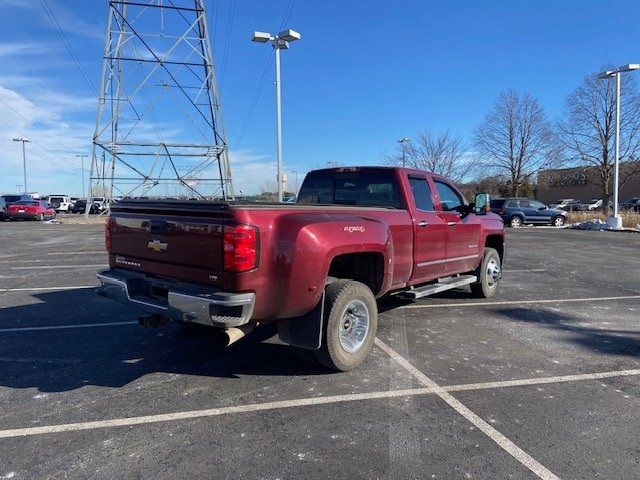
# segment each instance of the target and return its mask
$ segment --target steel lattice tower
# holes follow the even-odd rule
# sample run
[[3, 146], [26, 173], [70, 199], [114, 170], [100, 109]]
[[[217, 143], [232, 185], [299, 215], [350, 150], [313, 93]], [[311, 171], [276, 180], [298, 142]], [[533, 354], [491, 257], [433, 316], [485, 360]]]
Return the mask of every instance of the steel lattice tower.
[[230, 199], [234, 197], [227, 144], [203, 0], [153, 0], [146, 2], [110, 0], [91, 165], [89, 195], [111, 198], [115, 196], [181, 196]]

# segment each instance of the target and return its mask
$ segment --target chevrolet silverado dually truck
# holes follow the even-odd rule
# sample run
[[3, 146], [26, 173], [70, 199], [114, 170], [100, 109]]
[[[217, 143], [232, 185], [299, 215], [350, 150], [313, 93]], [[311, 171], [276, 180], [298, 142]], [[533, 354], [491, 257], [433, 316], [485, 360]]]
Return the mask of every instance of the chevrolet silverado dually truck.
[[371, 348], [376, 334], [378, 313], [376, 299], [393, 294], [415, 299], [468, 284], [475, 297], [493, 297], [498, 286], [505, 253], [503, 220], [491, 212], [488, 194], [479, 194], [471, 205], [452, 182], [437, 174], [404, 168], [370, 167], [349, 167], [311, 171], [304, 180], [296, 203], [272, 204], [166, 200], [124, 200], [112, 205], [106, 224], [106, 240], [110, 269], [97, 273], [102, 285], [97, 293], [143, 308], [140, 324], [156, 326], [172, 320], [186, 326], [203, 325], [220, 329], [228, 345], [238, 339], [259, 323], [278, 322], [279, 337], [299, 355], [341, 372], [361, 365]]

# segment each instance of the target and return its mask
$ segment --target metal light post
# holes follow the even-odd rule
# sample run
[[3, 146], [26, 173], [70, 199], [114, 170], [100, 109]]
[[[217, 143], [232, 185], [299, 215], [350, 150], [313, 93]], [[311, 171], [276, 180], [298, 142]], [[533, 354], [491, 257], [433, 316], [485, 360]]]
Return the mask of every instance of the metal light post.
[[613, 71], [606, 71], [601, 73], [597, 78], [604, 79], [615, 77], [616, 85], [616, 118], [614, 160], [614, 169], [613, 215], [607, 218], [607, 225], [611, 228], [617, 229], [622, 228], [622, 219], [618, 212], [619, 192], [619, 161], [620, 139], [620, 107], [621, 73], [640, 69], [640, 64], [626, 64]]
[[23, 160], [23, 164], [24, 186], [24, 191], [25, 195], [28, 191], [27, 184], [26, 161], [26, 154], [25, 143], [31, 142], [30, 141], [30, 139], [26, 138], [13, 138], [13, 141], [20, 142], [22, 142]]
[[85, 186], [84, 165], [84, 158], [88, 158], [88, 155], [84, 154], [78, 154], [74, 156], [81, 158], [81, 162], [82, 182], [82, 197], [84, 200], [85, 196]]
[[289, 49], [289, 43], [300, 39], [301, 37], [299, 33], [291, 29], [287, 29], [274, 36], [269, 33], [255, 31], [252, 37], [252, 41], [259, 43], [265, 43], [270, 42], [275, 51], [275, 79], [276, 101], [276, 146], [277, 168], [278, 202], [282, 202], [283, 196], [282, 156], [282, 129], [281, 106], [281, 85], [280, 62], [280, 49]]
[[402, 166], [405, 167], [406, 165], [406, 154], [408, 141], [409, 143], [411, 138], [405, 137], [401, 138], [396, 141], [402, 145]]

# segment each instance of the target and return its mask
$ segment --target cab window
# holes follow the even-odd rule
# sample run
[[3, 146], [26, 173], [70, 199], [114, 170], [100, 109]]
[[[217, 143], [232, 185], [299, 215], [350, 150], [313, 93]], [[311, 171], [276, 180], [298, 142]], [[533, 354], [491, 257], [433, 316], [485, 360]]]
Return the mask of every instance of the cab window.
[[436, 180], [435, 183], [440, 199], [441, 204], [440, 205], [442, 211], [454, 211], [464, 203], [462, 198], [452, 187], [445, 183], [441, 181]]
[[423, 211], [434, 211], [433, 203], [429, 186], [425, 177], [409, 177], [409, 181], [415, 204], [417, 209]]

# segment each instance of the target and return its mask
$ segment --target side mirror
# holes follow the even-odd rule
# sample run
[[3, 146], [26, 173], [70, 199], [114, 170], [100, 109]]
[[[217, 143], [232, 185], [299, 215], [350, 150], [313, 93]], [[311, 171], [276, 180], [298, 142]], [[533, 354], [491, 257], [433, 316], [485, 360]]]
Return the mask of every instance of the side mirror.
[[485, 215], [490, 212], [490, 197], [488, 193], [478, 193], [475, 198], [474, 209], [474, 213], [477, 215]]
[[541, 208], [540, 206], [538, 210], [541, 211], [545, 210], [549, 207], [545, 206], [542, 206]]

